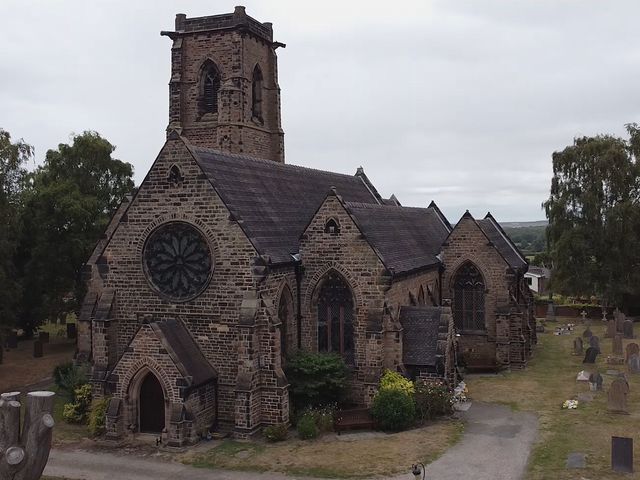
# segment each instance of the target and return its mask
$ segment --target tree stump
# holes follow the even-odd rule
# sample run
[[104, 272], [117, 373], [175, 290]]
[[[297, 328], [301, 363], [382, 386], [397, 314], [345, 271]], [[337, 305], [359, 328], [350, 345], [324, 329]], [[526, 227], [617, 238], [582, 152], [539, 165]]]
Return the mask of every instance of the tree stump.
[[39, 480], [47, 462], [51, 446], [54, 421], [52, 416], [53, 408], [54, 393], [47, 391], [29, 392], [26, 397], [26, 406], [22, 430], [20, 426], [21, 404], [18, 400], [20, 396], [19, 392], [3, 393], [0, 397], [0, 480]]

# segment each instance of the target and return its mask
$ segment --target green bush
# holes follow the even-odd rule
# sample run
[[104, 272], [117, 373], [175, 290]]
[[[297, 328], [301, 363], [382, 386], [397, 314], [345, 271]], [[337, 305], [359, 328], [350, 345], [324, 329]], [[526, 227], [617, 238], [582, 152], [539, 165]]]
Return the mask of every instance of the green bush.
[[301, 439], [312, 439], [316, 438], [319, 434], [319, 430], [316, 424], [314, 416], [310, 413], [306, 413], [299, 419], [296, 426], [298, 434]]
[[409, 395], [413, 395], [415, 391], [414, 383], [410, 380], [405, 377], [401, 374], [390, 370], [386, 370], [381, 378], [380, 383], [380, 390], [399, 390], [404, 392]]
[[302, 418], [308, 416], [312, 417], [315, 423], [318, 428], [319, 432], [329, 432], [334, 430], [334, 420], [337, 407], [334, 403], [333, 405], [328, 405], [321, 407], [308, 407], [302, 411], [299, 416], [298, 421]]
[[411, 395], [399, 389], [380, 389], [375, 396], [373, 402], [371, 412], [374, 418], [383, 430], [400, 431], [410, 426], [414, 423], [416, 416], [415, 402]]
[[430, 420], [442, 415], [447, 415], [453, 413], [453, 392], [441, 381], [417, 381], [416, 388], [414, 397], [416, 406], [416, 412], [419, 419], [423, 421]]
[[348, 369], [341, 356], [333, 353], [322, 353], [298, 352], [287, 360], [286, 374], [290, 384], [290, 390], [294, 407], [298, 412], [306, 407], [316, 407], [342, 402], [348, 386]]
[[81, 386], [87, 383], [86, 373], [85, 369], [70, 362], [55, 366], [53, 373], [54, 382], [58, 388], [58, 392], [64, 397], [68, 399], [71, 403], [75, 402], [75, 390]]
[[263, 429], [263, 434], [266, 439], [271, 442], [275, 442], [282, 441], [286, 440], [288, 435], [288, 426], [285, 424], [276, 424], [268, 426]]
[[88, 423], [88, 427], [89, 433], [93, 438], [103, 434], [105, 431], [105, 419], [106, 413], [110, 399], [108, 396], [101, 399], [92, 401], [89, 414]]
[[92, 388], [90, 384], [85, 384], [75, 389], [74, 393], [75, 401], [64, 405], [63, 414], [64, 419], [69, 423], [83, 424], [86, 423], [91, 403], [91, 396]]

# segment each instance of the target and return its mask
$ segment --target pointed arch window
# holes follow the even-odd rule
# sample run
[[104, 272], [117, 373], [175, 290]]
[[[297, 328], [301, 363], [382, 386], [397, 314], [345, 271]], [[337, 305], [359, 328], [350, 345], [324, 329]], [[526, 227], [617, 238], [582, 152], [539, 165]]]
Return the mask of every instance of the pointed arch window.
[[203, 66], [200, 82], [200, 107], [201, 115], [218, 112], [218, 95], [220, 87], [221, 79], [219, 71], [216, 65], [208, 59]]
[[425, 305], [426, 303], [426, 301], [424, 289], [422, 285], [421, 285], [419, 289], [419, 291], [417, 301], [418, 305]]
[[278, 309], [278, 317], [280, 321], [281, 356], [282, 356], [283, 361], [294, 346], [295, 341], [293, 324], [294, 312], [293, 298], [290, 290], [288, 286], [285, 286], [281, 294]]
[[323, 352], [335, 352], [341, 354], [347, 364], [351, 365], [355, 364], [354, 331], [354, 304], [352, 292], [344, 279], [336, 272], [332, 272], [327, 275], [322, 283], [318, 299], [318, 351]]
[[455, 324], [457, 329], [462, 331], [467, 330], [476, 331], [485, 330], [485, 286], [483, 278], [477, 267], [472, 262], [467, 262], [460, 267], [454, 278], [453, 292], [454, 302], [453, 312]]
[[262, 96], [263, 92], [263, 76], [260, 67], [256, 65], [253, 72], [252, 81], [252, 119], [262, 124], [263, 122]]

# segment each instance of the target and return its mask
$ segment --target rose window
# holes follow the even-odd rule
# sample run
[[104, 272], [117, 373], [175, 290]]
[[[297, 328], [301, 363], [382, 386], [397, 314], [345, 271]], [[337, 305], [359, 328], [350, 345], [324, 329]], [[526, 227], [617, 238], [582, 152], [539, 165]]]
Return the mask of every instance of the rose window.
[[148, 280], [157, 291], [175, 300], [187, 300], [196, 296], [204, 290], [209, 280], [212, 269], [212, 259], [209, 247], [203, 235], [194, 227], [186, 223], [176, 222], [163, 225], [151, 233], [145, 244], [143, 255], [143, 263]]

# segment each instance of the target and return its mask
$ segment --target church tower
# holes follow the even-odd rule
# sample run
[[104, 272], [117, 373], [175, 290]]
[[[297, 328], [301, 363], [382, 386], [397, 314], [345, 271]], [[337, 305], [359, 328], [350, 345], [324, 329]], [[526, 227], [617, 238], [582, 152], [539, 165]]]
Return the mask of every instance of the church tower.
[[278, 83], [276, 49], [285, 45], [273, 40], [272, 24], [259, 22], [246, 14], [245, 7], [237, 6], [233, 13], [202, 17], [188, 18], [183, 14], [176, 14], [175, 31], [160, 33], [172, 39], [170, 92], [168, 132], [176, 130], [194, 145], [262, 158], [284, 163], [284, 134], [281, 127], [280, 90]]

